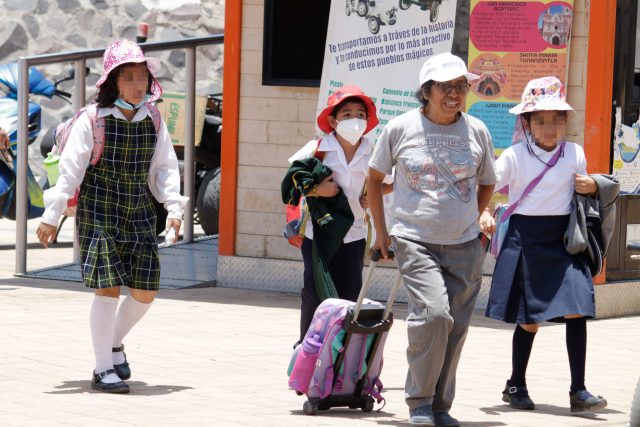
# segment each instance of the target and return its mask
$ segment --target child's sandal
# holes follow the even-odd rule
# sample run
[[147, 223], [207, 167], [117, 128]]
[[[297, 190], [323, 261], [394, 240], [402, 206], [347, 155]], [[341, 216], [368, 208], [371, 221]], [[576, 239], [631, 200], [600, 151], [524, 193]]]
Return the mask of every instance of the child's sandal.
[[106, 383], [101, 380], [111, 374], [115, 372], [112, 368], [103, 372], [97, 373], [94, 371], [92, 375], [91, 388], [97, 390], [108, 393], [115, 393], [122, 394], [129, 393], [130, 389], [128, 385], [123, 380], [113, 383]]
[[126, 353], [124, 353], [124, 347], [123, 343], [120, 347], [116, 347], [112, 348], [112, 352], [122, 352], [125, 359], [124, 363], [120, 364], [114, 365], [114, 369], [116, 373], [120, 379], [125, 380], [129, 379], [131, 376], [131, 371], [128, 363], [126, 357]]

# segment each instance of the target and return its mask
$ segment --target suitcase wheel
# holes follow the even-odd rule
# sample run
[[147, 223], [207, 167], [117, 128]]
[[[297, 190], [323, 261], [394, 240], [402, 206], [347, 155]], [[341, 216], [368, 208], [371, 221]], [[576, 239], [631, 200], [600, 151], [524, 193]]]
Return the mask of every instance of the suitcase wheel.
[[363, 412], [368, 413], [373, 411], [374, 405], [374, 399], [370, 397], [366, 401], [361, 408]]
[[318, 405], [311, 402], [307, 400], [307, 401], [304, 402], [303, 406], [303, 410], [306, 415], [314, 415], [317, 413], [318, 409]]

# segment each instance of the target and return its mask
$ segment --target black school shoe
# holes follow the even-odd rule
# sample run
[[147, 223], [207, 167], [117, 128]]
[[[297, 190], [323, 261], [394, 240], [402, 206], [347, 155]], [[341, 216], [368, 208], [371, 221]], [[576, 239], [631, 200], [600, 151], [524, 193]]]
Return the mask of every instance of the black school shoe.
[[108, 393], [121, 394], [125, 394], [130, 392], [130, 388], [124, 381], [120, 381], [113, 383], [106, 383], [102, 382], [102, 379], [112, 373], [116, 374], [114, 369], [110, 369], [103, 372], [97, 373], [94, 371], [92, 375], [91, 388], [97, 390]]
[[570, 400], [571, 412], [578, 412], [602, 409], [607, 406], [607, 401], [601, 396], [595, 396], [586, 390], [582, 389], [570, 395]]
[[116, 373], [122, 380], [128, 380], [131, 376], [131, 371], [128, 363], [126, 357], [126, 353], [124, 353], [124, 345], [122, 344], [121, 346], [116, 348], [112, 348], [112, 352], [122, 352], [125, 359], [124, 363], [120, 364], [114, 365], [114, 369]]
[[505, 388], [502, 392], [502, 400], [510, 405], [512, 408], [522, 410], [531, 410], [535, 409], [535, 405], [529, 396], [528, 391], [526, 386], [510, 386], [509, 381], [507, 381]]

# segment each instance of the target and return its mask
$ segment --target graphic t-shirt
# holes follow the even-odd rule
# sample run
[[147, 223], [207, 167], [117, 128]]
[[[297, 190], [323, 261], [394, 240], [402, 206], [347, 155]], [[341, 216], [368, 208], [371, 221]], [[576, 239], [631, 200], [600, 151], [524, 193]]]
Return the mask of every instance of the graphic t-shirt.
[[463, 113], [455, 123], [448, 125], [439, 125], [425, 118], [418, 108], [391, 120], [380, 135], [369, 164], [372, 168], [389, 175], [395, 165], [394, 196], [391, 219], [388, 229], [390, 234], [428, 243], [441, 244], [455, 244], [473, 240], [479, 233], [476, 185], [493, 185], [496, 181], [492, 140], [487, 128], [480, 120]]

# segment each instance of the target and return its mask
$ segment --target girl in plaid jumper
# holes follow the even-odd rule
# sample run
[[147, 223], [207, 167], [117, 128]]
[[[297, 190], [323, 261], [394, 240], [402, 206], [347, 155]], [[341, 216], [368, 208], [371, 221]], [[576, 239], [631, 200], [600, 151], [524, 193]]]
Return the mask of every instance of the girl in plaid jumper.
[[[159, 288], [160, 268], [155, 232], [156, 215], [151, 196], [162, 202], [168, 211], [167, 230], [174, 229], [177, 241], [186, 198], [180, 195], [180, 181], [177, 159], [165, 123], [161, 121], [157, 132], [152, 117], [153, 107], [148, 104], [158, 99], [162, 91], [154, 76], [160, 66], [156, 58], [146, 58], [137, 44], [119, 39], [104, 51], [104, 74], [97, 83], [97, 118], [104, 119], [105, 133], [104, 146], [98, 161], [94, 166], [90, 161], [94, 143], [91, 118], [85, 112], [74, 124], [59, 162], [60, 175], [55, 186], [44, 193], [46, 210], [36, 233], [46, 248], [55, 236], [58, 220], [78, 187], [80, 188], [76, 217], [76, 224], [80, 247], [83, 279], [86, 286], [96, 290], [90, 313], [90, 324], [96, 362], [91, 382], [92, 388], [108, 393], [128, 393], [130, 388], [124, 381], [132, 375], [124, 352], [123, 339], [148, 310]], [[129, 286], [129, 294], [118, 307], [121, 285]]]

